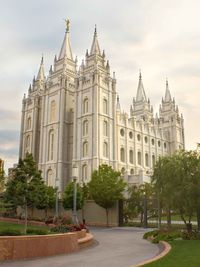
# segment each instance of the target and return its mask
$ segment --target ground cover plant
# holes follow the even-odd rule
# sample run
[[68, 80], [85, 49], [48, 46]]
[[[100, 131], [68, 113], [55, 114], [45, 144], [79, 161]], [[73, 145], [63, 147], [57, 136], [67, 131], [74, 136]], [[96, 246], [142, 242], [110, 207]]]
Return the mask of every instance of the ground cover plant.
[[199, 255], [200, 247], [200, 240], [174, 240], [169, 242], [172, 247], [171, 251], [166, 256], [159, 260], [151, 263], [143, 266], [147, 267], [175, 267], [179, 266], [184, 267], [195, 267], [200, 266], [200, 253]]

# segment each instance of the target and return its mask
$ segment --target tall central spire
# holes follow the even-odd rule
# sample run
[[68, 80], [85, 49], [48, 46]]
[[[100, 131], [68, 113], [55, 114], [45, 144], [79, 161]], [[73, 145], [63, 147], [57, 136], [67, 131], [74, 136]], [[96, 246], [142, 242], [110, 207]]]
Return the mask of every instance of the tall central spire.
[[171, 100], [171, 96], [168, 83], [168, 80], [166, 80], [166, 86], [165, 97], [164, 101], [165, 99], [165, 102], [170, 102]]
[[45, 78], [44, 69], [43, 56], [42, 56], [40, 65], [38, 73], [36, 80], [44, 80]]
[[101, 55], [100, 49], [97, 37], [97, 29], [95, 24], [95, 28], [93, 40], [90, 52], [90, 55], [92, 55], [96, 54]]
[[69, 28], [70, 22], [68, 18], [66, 21], [65, 19], [66, 25], [66, 30], [64, 38], [60, 52], [58, 59], [59, 60], [65, 57], [71, 60], [73, 60], [72, 52], [71, 47], [69, 35]]
[[143, 84], [142, 79], [141, 70], [139, 73], [139, 80], [137, 92], [136, 99], [136, 101], [143, 101], [147, 102], [147, 100]]

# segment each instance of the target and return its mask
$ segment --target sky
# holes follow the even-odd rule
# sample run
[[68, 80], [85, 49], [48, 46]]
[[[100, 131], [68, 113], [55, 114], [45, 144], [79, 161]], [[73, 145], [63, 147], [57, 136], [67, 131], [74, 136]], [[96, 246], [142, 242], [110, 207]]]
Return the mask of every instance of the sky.
[[117, 91], [119, 95], [122, 109], [128, 112], [136, 93], [140, 68], [146, 93], [154, 107], [154, 112], [158, 111], [161, 100], [164, 96], [166, 78], [168, 78], [170, 91], [184, 117], [186, 149], [196, 149], [196, 143], [200, 141], [199, 135], [200, 131], [200, 19], [199, 11], [200, 7], [200, 0], [117, 0], [113, 1], [107, 0], [55, 0], [5, 0], [0, 0], [0, 116], [0, 158], [4, 159], [6, 168], [10, 167], [18, 161], [19, 139], [22, 95], [27, 92], [29, 85], [37, 73], [42, 55], [44, 56], [45, 70], [47, 74], [55, 55], [59, 53], [64, 36], [65, 28], [64, 19], [69, 18], [71, 22], [70, 27], [70, 32], [73, 55], [78, 57], [79, 65], [84, 57], [86, 49], [90, 49], [92, 41], [95, 23], [97, 26], [98, 38], [101, 50], [105, 49], [106, 58], [109, 59], [111, 70], [116, 72], [117, 84]]

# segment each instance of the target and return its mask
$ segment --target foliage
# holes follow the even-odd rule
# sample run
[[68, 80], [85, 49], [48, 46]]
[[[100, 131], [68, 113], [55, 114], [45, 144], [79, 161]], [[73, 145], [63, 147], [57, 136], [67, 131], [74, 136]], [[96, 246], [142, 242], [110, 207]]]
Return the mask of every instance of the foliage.
[[168, 242], [173, 240], [178, 239], [182, 237], [182, 233], [180, 231], [176, 231], [172, 230], [174, 231], [164, 230], [153, 230], [155, 231], [151, 231], [144, 234], [143, 237], [145, 239], [150, 239], [148, 238], [152, 239], [152, 243], [159, 243], [159, 241], [168, 241]]
[[0, 232], [0, 236], [17, 236], [22, 235], [22, 232], [19, 230], [15, 229], [11, 229], [7, 228], [9, 229], [1, 229]]
[[96, 170], [92, 173], [92, 177], [90, 182], [89, 183], [89, 191], [91, 196], [95, 202], [106, 210], [107, 222], [107, 226], [108, 224], [108, 213], [109, 209], [113, 207], [117, 200], [123, 199], [123, 192], [125, 188], [126, 184], [120, 176], [120, 172], [114, 171], [111, 166], [109, 166], [105, 164], [101, 165], [100, 165], [98, 170]]
[[[74, 188], [74, 182], [70, 182], [66, 187], [63, 196], [63, 206], [66, 210], [70, 209], [73, 210]], [[76, 185], [77, 190], [76, 197], [76, 206], [77, 210], [81, 209], [83, 205], [83, 195], [82, 190], [78, 183]]]
[[5, 186], [5, 172], [2, 170], [0, 170], [0, 192], [1, 194], [4, 190]]
[[[55, 189], [51, 186], [43, 185], [42, 183], [40, 190], [41, 194], [39, 195], [36, 203], [36, 207], [39, 209], [44, 209], [46, 213], [48, 209], [51, 209], [55, 207], [56, 199], [56, 189]], [[47, 214], [46, 215], [47, 218]]]
[[156, 164], [154, 169], [153, 178], [152, 176], [153, 181], [157, 194], [162, 202], [164, 208], [172, 209], [177, 210], [180, 214], [181, 218], [186, 225], [191, 222], [192, 215], [200, 209], [200, 162], [198, 154], [196, 151], [179, 151], [171, 156], [167, 156], [159, 159]]
[[20, 159], [18, 164], [14, 171], [14, 178], [8, 181], [7, 185], [6, 186], [5, 198], [14, 205], [23, 207], [25, 211], [25, 228], [24, 230], [26, 234], [27, 224], [27, 207], [34, 207], [38, 204], [38, 200], [43, 196], [45, 188], [41, 175], [41, 172], [37, 169], [36, 164], [37, 163], [33, 160], [33, 156], [31, 154], [27, 154], [26, 158], [22, 160]]
[[38, 229], [32, 228], [28, 228], [27, 230], [27, 234], [32, 235], [46, 235], [50, 232], [48, 230], [44, 229]]
[[59, 226], [52, 227], [50, 230], [51, 232], [56, 233], [66, 233], [71, 231], [69, 226], [61, 225], [57, 225]]

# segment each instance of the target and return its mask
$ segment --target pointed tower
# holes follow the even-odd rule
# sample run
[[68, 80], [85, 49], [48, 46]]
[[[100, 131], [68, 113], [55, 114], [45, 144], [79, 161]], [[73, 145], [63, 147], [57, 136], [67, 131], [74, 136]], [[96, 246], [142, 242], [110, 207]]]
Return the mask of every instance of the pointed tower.
[[169, 148], [170, 153], [172, 153], [177, 150], [186, 148], [185, 147], [184, 136], [184, 123], [183, 118], [179, 113], [178, 106], [175, 105], [175, 103], [174, 99], [172, 100], [171, 94], [169, 88], [168, 80], [166, 80], [166, 83], [165, 96], [160, 107], [159, 115], [161, 124], [160, 125], [164, 134], [169, 141], [170, 149]]
[[115, 151], [116, 147], [113, 142], [115, 142], [115, 124], [116, 102], [116, 80], [110, 76], [110, 69], [109, 62], [106, 63], [105, 52], [101, 51], [97, 35], [97, 29], [95, 25], [94, 34], [90, 51], [86, 53], [85, 59], [80, 67], [79, 74], [77, 80], [77, 90], [75, 103], [77, 108], [74, 115], [74, 141], [74, 152], [73, 161], [78, 165], [79, 171], [79, 176], [82, 182], [87, 182], [90, 180], [91, 174], [98, 166], [104, 162], [114, 167], [115, 161]]
[[133, 104], [133, 109], [132, 116], [134, 116], [138, 119], [142, 119], [147, 122], [151, 120], [153, 116], [153, 112], [152, 107], [150, 104], [150, 100], [148, 99], [147, 99], [143, 84], [141, 72], [140, 70], [139, 77], [138, 87], [137, 90], [136, 99], [134, 99]]

